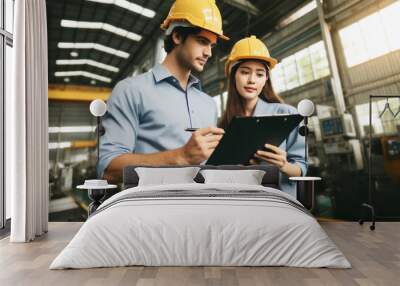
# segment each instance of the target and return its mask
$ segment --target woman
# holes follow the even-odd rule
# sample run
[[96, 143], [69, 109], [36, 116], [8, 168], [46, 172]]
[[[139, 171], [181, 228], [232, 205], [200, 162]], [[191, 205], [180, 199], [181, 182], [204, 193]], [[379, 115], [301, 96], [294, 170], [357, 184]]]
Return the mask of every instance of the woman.
[[[225, 72], [229, 78], [228, 97], [226, 108], [219, 125], [223, 128], [227, 127], [234, 116], [258, 116], [280, 114], [291, 114], [298, 113], [294, 107], [284, 104], [282, 99], [275, 93], [272, 87], [269, 71], [276, 65], [277, 61], [270, 57], [267, 47], [258, 39], [254, 36], [240, 40], [234, 46], [227, 61]], [[279, 147], [271, 145], [266, 142], [266, 150], [258, 150], [251, 161], [248, 163], [253, 164], [268, 163], [277, 166], [280, 170], [280, 184], [281, 190], [295, 197], [296, 197], [296, 186], [294, 182], [289, 181], [289, 177], [306, 175], [307, 167], [304, 157], [304, 152], [305, 148], [304, 137], [300, 136], [297, 127]]]

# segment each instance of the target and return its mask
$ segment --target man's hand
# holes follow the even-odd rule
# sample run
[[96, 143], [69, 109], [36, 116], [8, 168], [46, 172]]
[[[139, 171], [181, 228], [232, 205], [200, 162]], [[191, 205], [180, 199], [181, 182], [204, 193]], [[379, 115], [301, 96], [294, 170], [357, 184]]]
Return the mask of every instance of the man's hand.
[[200, 163], [209, 158], [212, 153], [218, 144], [222, 137], [225, 132], [223, 129], [215, 127], [210, 127], [206, 128], [202, 128], [195, 131], [192, 135], [187, 144], [183, 146], [180, 150], [181, 155], [184, 164], [194, 165]]
[[122, 171], [124, 167], [131, 165], [141, 165], [145, 166], [160, 165], [190, 165], [188, 164], [196, 165], [209, 158], [209, 157], [218, 144], [224, 133], [224, 130], [216, 127], [205, 128], [199, 129], [193, 133], [187, 144], [180, 148], [172, 150], [148, 154], [130, 153], [123, 154], [116, 157], [112, 160], [106, 169], [103, 177], [112, 182], [121, 182], [122, 178]]

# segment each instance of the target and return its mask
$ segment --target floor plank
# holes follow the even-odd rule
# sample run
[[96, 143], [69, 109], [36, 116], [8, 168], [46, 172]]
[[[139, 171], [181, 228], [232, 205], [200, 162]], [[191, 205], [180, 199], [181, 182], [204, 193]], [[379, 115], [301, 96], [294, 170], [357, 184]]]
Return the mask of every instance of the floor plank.
[[82, 223], [49, 223], [49, 233], [31, 243], [26, 244], [18, 243], [10, 244], [8, 238], [0, 240], [0, 285], [4, 286], [31, 285], [86, 285], [125, 285], [148, 286], [178, 286], [183, 285], [206, 286], [223, 285], [238, 286], [293, 285], [318, 286], [320, 285], [379, 286], [399, 285], [398, 276], [400, 272], [400, 222], [379, 222], [375, 231], [370, 231], [367, 225], [360, 226], [355, 222], [338, 222], [321, 222], [322, 226], [331, 238], [343, 252], [352, 264], [353, 269], [315, 269], [280, 267], [132, 267], [49, 271], [48, 267], [57, 254], [63, 249], [79, 229]]

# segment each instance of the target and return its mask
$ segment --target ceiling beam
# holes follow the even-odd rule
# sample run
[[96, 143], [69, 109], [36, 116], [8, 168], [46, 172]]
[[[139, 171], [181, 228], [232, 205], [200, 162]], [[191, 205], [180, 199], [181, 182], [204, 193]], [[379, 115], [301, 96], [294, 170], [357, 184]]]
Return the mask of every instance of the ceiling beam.
[[256, 16], [260, 14], [260, 10], [248, 0], [222, 0], [226, 3], [232, 6], [242, 10]]
[[105, 101], [108, 99], [111, 94], [111, 89], [107, 88], [100, 88], [80, 86], [68, 85], [49, 85], [48, 96], [49, 101], [85, 101], [89, 102], [95, 99], [101, 99]]

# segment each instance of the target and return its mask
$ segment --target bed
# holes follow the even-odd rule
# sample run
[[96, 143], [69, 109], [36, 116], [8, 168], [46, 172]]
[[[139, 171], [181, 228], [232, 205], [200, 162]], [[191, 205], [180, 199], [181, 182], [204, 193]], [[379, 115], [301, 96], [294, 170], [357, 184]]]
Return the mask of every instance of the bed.
[[131, 166], [124, 169], [124, 190], [105, 201], [98, 209], [84, 224], [72, 240], [50, 265], [50, 269], [113, 267], [138, 265], [151, 266], [272, 266], [350, 268], [350, 264], [343, 254], [330, 239], [312, 215], [296, 199], [278, 190], [279, 171], [273, 166], [253, 166], [249, 167], [231, 166], [197, 166], [202, 169], [260, 169], [266, 172], [260, 185], [229, 183], [205, 183], [200, 172], [193, 183], [140, 186], [136, 166]]

